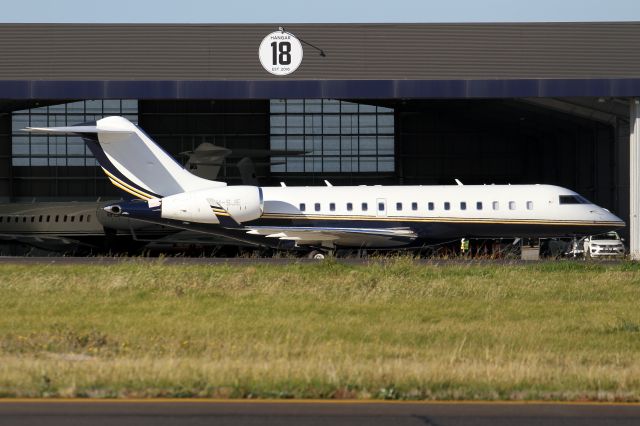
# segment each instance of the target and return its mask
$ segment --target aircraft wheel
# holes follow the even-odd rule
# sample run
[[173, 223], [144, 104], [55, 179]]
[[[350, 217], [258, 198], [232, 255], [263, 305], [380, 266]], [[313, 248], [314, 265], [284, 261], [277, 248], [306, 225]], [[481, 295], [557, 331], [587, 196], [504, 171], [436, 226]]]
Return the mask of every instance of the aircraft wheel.
[[308, 254], [308, 258], [312, 259], [321, 260], [325, 259], [325, 253], [322, 252], [318, 250], [313, 250]]

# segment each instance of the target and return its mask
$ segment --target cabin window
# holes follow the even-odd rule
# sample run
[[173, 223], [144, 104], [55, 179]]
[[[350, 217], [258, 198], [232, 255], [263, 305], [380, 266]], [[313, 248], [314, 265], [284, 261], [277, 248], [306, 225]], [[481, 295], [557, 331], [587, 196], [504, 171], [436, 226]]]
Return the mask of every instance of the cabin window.
[[511, 210], [515, 210], [516, 208], [516, 202], [514, 201], [510, 201], [508, 205], [509, 205], [509, 209]]
[[39, 217], [39, 221], [40, 223], [43, 222], [43, 217], [41, 214]]
[[466, 202], [460, 202], [460, 209], [462, 210], [466, 210], [467, 206]]
[[46, 222], [50, 222], [50, 215], [47, 215], [46, 218]]
[[30, 220], [32, 223], [35, 222], [35, 216], [32, 216]]
[[378, 210], [380, 211], [384, 211], [385, 209], [385, 204], [383, 202], [379, 202], [381, 203], [378, 203]]
[[27, 222], [27, 218], [25, 215], [23, 218], [23, 223], [26, 223]]
[[432, 211], [433, 209], [434, 211], [435, 206], [433, 202], [428, 202], [428, 210]]
[[527, 201], [526, 204], [527, 210], [533, 210], [533, 202], [531, 201]]
[[450, 210], [450, 202], [444, 202], [444, 210]]
[[320, 203], [315, 203], [314, 206], [315, 211], [320, 211], [321, 207]]
[[55, 218], [55, 222], [59, 222], [59, 215], [56, 215]]
[[74, 222], [75, 218], [76, 217], [72, 215], [70, 218], [70, 221], [73, 222]]
[[86, 221], [89, 222], [91, 221], [91, 215], [87, 215], [87, 217]]
[[14, 222], [17, 223], [19, 222], [19, 217], [16, 216]]
[[347, 211], [352, 211], [353, 209], [353, 204], [351, 203], [347, 203]]
[[85, 215], [80, 215], [79, 218], [79, 222], [83, 222], [84, 216]]
[[492, 204], [493, 211], [494, 210], [499, 210], [499, 203], [498, 201], [494, 201]]
[[418, 203], [416, 202], [412, 202], [411, 207], [413, 211], [417, 211], [418, 209]]
[[335, 209], [335, 203], [330, 203], [329, 206], [330, 211], [335, 211], [336, 207]]
[[476, 205], [476, 209], [479, 210], [483, 210], [483, 203], [481, 202], [477, 202]]
[[403, 207], [401, 202], [397, 202], [399, 203], [396, 203], [396, 210], [398, 211], [402, 211], [402, 209]]
[[2, 223], [4, 218], [2, 217], [4, 216], [0, 216], [0, 223]]
[[368, 206], [367, 203], [362, 203], [362, 211], [366, 211], [368, 210]]
[[305, 203], [300, 203], [299, 208], [300, 211], [304, 212], [306, 210], [306, 206]]

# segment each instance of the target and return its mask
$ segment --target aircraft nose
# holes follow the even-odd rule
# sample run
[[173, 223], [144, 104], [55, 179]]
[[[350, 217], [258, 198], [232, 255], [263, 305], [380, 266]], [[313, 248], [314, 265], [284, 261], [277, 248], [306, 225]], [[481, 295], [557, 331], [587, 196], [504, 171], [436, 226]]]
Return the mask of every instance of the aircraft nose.
[[619, 228], [625, 227], [626, 223], [620, 218], [609, 211], [603, 208], [597, 208], [591, 212], [597, 216], [597, 221], [604, 222], [614, 227]]

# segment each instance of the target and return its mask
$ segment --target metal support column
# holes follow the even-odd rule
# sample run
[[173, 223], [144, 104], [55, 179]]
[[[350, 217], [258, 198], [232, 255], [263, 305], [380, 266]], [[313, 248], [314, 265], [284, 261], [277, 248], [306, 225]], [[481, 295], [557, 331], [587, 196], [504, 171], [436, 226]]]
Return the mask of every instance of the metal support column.
[[640, 99], [631, 99], [630, 112], [630, 207], [629, 230], [629, 253], [632, 260], [640, 260]]

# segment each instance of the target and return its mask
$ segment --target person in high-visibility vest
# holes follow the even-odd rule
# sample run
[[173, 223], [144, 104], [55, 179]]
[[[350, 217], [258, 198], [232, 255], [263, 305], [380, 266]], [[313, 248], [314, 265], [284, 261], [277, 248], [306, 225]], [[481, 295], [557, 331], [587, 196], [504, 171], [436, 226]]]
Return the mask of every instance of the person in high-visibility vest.
[[462, 255], [467, 255], [467, 254], [469, 251], [469, 240], [465, 239], [467, 238], [463, 238], [461, 239], [460, 250]]

